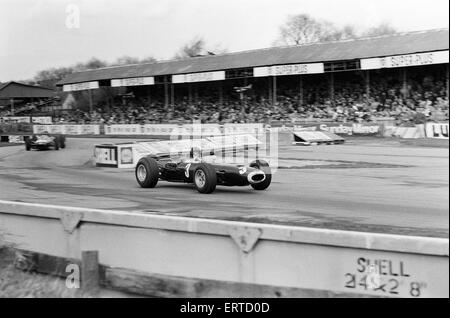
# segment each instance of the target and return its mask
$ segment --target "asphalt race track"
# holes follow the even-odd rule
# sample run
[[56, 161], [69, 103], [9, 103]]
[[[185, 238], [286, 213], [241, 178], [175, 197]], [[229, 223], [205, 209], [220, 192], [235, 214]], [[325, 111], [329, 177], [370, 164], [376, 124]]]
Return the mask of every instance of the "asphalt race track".
[[66, 149], [58, 151], [25, 151], [24, 146], [0, 147], [0, 199], [58, 205], [138, 211], [159, 214], [293, 225], [300, 226], [437, 237], [449, 237], [449, 158], [448, 141], [446, 147], [425, 147], [392, 139], [354, 139], [343, 145], [313, 146], [308, 147], [287, 146], [280, 149], [280, 169], [274, 174], [272, 186], [266, 191], [258, 192], [250, 188], [230, 188], [218, 187], [215, 193], [208, 195], [200, 194], [189, 185], [160, 182], [155, 189], [141, 189], [136, 182], [133, 169], [96, 168], [92, 160], [94, 144], [122, 141], [117, 139], [93, 138], [68, 138]]

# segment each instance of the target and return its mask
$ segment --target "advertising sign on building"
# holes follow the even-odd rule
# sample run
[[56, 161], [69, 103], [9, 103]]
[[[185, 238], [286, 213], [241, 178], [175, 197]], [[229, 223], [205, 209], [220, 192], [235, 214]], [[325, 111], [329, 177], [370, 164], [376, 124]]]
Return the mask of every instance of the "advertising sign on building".
[[154, 85], [155, 83], [154, 81], [154, 77], [135, 77], [137, 78], [132, 78], [112, 79], [111, 82], [111, 87], [120, 87], [133, 86]]
[[225, 71], [217, 71], [213, 72], [207, 72], [197, 73], [185, 74], [173, 75], [172, 78], [172, 83], [190, 83], [197, 82], [214, 81], [225, 80]]
[[97, 81], [93, 81], [89, 82], [85, 82], [72, 84], [63, 85], [63, 90], [64, 92], [77, 91], [94, 89], [98, 89], [99, 87], [99, 82]]
[[262, 67], [258, 67], [254, 68], [254, 77], [280, 76], [290, 75], [313, 74], [324, 73], [324, 63], [313, 63], [311, 64], [299, 64], [281, 65]]
[[361, 59], [361, 69], [366, 70], [374, 69], [391, 68], [403, 67], [418, 66], [437, 64], [449, 63], [449, 50], [445, 51], [439, 51], [422, 53], [402, 55], [391, 56], [365, 59]]

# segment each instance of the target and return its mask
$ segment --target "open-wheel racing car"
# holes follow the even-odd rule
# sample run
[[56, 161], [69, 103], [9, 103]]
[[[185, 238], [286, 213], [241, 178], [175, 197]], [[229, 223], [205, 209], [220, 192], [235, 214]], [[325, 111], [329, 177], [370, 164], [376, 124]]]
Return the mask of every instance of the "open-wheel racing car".
[[61, 148], [66, 148], [65, 140], [65, 136], [61, 135], [37, 135], [35, 134], [30, 137], [26, 137], [24, 141], [25, 141], [25, 147], [28, 152], [32, 149], [42, 150], [52, 148], [55, 150], [59, 150]]
[[183, 183], [190, 183], [194, 185], [198, 192], [206, 194], [212, 193], [215, 189], [216, 185], [227, 186], [250, 186], [256, 190], [265, 190], [270, 186], [272, 177], [271, 170], [268, 163], [262, 160], [255, 160], [249, 166], [241, 165], [221, 164], [212, 162], [209, 158], [194, 158], [191, 150], [191, 156], [187, 159], [173, 159], [168, 157], [154, 156], [149, 156], [141, 158], [136, 165], [135, 172], [136, 179], [139, 185], [144, 188], [154, 188], [160, 180]]

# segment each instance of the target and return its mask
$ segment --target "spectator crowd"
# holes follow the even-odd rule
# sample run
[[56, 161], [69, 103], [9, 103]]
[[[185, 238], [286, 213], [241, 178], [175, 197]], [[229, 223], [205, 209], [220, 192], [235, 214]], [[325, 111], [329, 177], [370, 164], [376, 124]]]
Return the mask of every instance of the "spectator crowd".
[[166, 107], [163, 102], [142, 97], [128, 98], [109, 107], [95, 107], [94, 111], [88, 112], [77, 109], [53, 119], [56, 123], [99, 124], [141, 124], [164, 123], [181, 123], [199, 120], [204, 123], [270, 123], [276, 121], [295, 123], [308, 121], [359, 122], [372, 122], [381, 118], [391, 118], [399, 125], [419, 124], [429, 121], [449, 121], [449, 110], [447, 92], [447, 83], [445, 78], [435, 78], [431, 77], [424, 77], [419, 81], [408, 81], [408, 85], [382, 80], [372, 82], [369, 89], [360, 81], [336, 82], [332, 94], [326, 82], [305, 87], [301, 93], [296, 89], [280, 88], [276, 103], [272, 103], [267, 94], [247, 93], [242, 99], [237, 96], [219, 102], [210, 96], [201, 96], [192, 101], [185, 97]]

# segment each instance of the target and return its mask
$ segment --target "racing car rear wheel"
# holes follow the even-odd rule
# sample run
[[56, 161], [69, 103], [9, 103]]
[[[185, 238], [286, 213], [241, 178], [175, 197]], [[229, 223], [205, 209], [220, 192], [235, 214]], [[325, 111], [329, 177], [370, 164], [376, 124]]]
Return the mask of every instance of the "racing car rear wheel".
[[136, 179], [139, 185], [143, 188], [153, 188], [157, 185], [159, 178], [159, 168], [157, 163], [155, 159], [151, 158], [142, 158], [138, 163], [136, 167], [135, 172]]
[[60, 140], [61, 140], [60, 142], [60, 146], [63, 150], [64, 149], [66, 148], [65, 141], [62, 137]]
[[265, 174], [266, 176], [263, 182], [255, 184], [250, 184], [253, 189], [261, 191], [266, 189], [270, 186], [272, 178], [271, 168], [267, 162], [263, 160], [254, 160], [250, 165], [250, 167], [262, 170]]
[[214, 167], [208, 164], [200, 164], [195, 171], [194, 176], [194, 184], [198, 192], [205, 194], [210, 194], [215, 190], [217, 182], [217, 176]]

